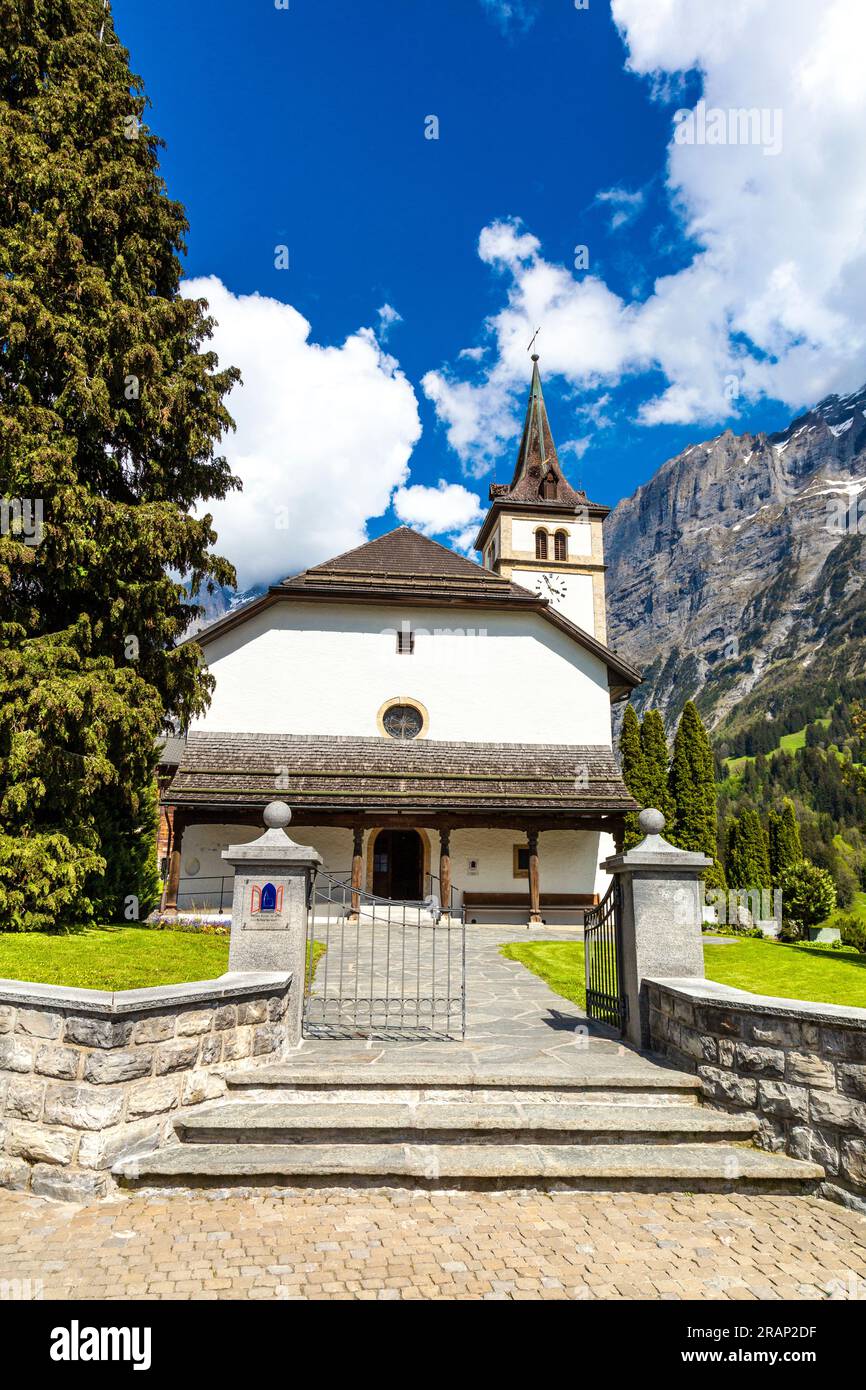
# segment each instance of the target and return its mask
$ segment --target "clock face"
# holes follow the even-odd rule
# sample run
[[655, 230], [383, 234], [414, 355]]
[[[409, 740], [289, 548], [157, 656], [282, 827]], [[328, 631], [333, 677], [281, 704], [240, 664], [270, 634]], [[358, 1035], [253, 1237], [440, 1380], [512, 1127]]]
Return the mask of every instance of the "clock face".
[[553, 602], [566, 598], [567, 586], [564, 577], [547, 574], [541, 574], [536, 584], [537, 591], [544, 597], [548, 598]]

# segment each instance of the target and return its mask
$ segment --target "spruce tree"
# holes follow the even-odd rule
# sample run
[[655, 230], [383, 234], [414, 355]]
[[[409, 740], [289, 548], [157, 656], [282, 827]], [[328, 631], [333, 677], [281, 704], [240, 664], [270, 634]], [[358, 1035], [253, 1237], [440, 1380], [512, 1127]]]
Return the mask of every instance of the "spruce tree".
[[804, 857], [799, 826], [793, 802], [787, 797], [783, 800], [781, 813], [772, 808], [769, 813], [769, 849], [771, 878], [774, 886], [788, 866], [798, 862]]
[[729, 827], [725, 867], [728, 885], [733, 889], [748, 891], [770, 887], [770, 866], [766, 836], [757, 811], [747, 808]]
[[644, 759], [645, 777], [645, 804], [661, 811], [665, 816], [668, 826], [673, 821], [674, 807], [668, 784], [669, 768], [669, 758], [667, 740], [663, 719], [659, 710], [648, 710], [641, 724], [641, 747]]
[[[641, 738], [641, 725], [631, 704], [626, 707], [619, 743], [620, 763], [623, 779], [628, 790], [643, 810], [649, 803], [646, 799], [647, 783], [647, 771]], [[638, 826], [638, 814], [633, 812], [625, 816], [624, 841], [625, 850], [632, 848], [643, 838]]]
[[[210, 516], [189, 514], [199, 503], [224, 496], [236, 483], [215, 445], [232, 423], [223, 399], [239, 375], [202, 348], [212, 330], [205, 302], [183, 299], [178, 293], [186, 222], [182, 207], [168, 197], [157, 167], [159, 142], [143, 123], [146, 100], [102, 0], [0, 0], [0, 312], [4, 341], [0, 362], [0, 489], [13, 521], [0, 533], [0, 928], [46, 927], [87, 916], [91, 903], [84, 886], [107, 867], [100, 830], [109, 806], [120, 834], [141, 825], [141, 808], [153, 778], [155, 736], [169, 715], [185, 723], [206, 705], [210, 684], [196, 644], [176, 645], [197, 608], [193, 599], [203, 582], [233, 583], [232, 566], [211, 551], [215, 539]], [[189, 595], [176, 580], [189, 578]]]
[[714, 858], [714, 866], [705, 873], [705, 882], [708, 887], [724, 887], [724, 874], [717, 858], [716, 795], [712, 752], [707, 734], [694, 703], [689, 700], [684, 707], [675, 735], [669, 779], [669, 788], [674, 809], [673, 824], [667, 837], [680, 848], [703, 853]]

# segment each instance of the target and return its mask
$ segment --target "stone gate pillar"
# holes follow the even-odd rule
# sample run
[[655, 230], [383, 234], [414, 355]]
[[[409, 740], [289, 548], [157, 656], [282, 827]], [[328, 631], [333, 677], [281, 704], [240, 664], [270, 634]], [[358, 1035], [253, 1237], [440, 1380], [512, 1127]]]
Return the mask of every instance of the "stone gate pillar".
[[264, 809], [265, 834], [247, 844], [231, 846], [221, 855], [235, 869], [229, 964], [229, 971], [289, 971], [292, 976], [287, 1024], [289, 1046], [300, 1042], [304, 992], [309, 891], [312, 874], [322, 865], [322, 857], [313, 847], [296, 844], [285, 830], [291, 820], [291, 810], [284, 802], [274, 801]]
[[626, 1033], [630, 1042], [643, 1047], [649, 1046], [648, 1000], [644, 981], [649, 978], [704, 977], [702, 936], [703, 894], [701, 875], [714, 861], [703, 854], [680, 850], [661, 837], [666, 820], [660, 811], [650, 808], [641, 811], [637, 822], [645, 837], [633, 850], [607, 858], [600, 867], [615, 876], [621, 888], [621, 985], [628, 1000], [629, 1016]]

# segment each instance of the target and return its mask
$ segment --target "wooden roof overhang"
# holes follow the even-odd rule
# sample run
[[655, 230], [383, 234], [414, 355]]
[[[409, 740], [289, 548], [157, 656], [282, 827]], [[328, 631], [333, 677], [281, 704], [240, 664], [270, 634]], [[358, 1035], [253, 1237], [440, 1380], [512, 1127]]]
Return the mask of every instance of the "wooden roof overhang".
[[503, 825], [574, 826], [599, 828], [637, 806], [623, 784], [610, 750], [596, 745], [494, 745], [416, 740], [404, 743], [383, 738], [199, 733], [191, 734], [165, 801], [198, 817], [225, 821], [247, 812], [258, 822], [264, 805], [276, 798], [289, 802], [297, 823], [359, 824]]

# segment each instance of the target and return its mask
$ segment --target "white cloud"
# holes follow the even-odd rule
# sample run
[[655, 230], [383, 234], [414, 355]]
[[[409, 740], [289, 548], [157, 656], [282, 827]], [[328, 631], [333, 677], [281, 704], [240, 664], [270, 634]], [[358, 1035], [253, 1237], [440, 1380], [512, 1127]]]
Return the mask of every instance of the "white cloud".
[[504, 34], [526, 32], [537, 18], [537, 0], [481, 0], [482, 8], [494, 21]]
[[[485, 325], [492, 346], [491, 365], [470, 382], [446, 368], [428, 373], [422, 383], [468, 472], [481, 472], [514, 435], [527, 377], [525, 345], [540, 323], [543, 367], [584, 392], [617, 384], [625, 374], [660, 370], [668, 385], [638, 411], [642, 423], [707, 423], [732, 414], [731, 379], [735, 377], [740, 403], [770, 395], [797, 409], [829, 392], [854, 390], [866, 375], [866, 83], [862, 79], [862, 55], [866, 41], [866, 4], [854, 0], [728, 0], [722, 7], [685, 0], [612, 0], [612, 12], [626, 47], [627, 67], [647, 79], [650, 99], [677, 90], [685, 71], [700, 70], [703, 100], [709, 109], [782, 111], [781, 151], [769, 158], [760, 144], [676, 144], [673, 108], [667, 154], [667, 192], [696, 253], [684, 269], [657, 279], [647, 299], [618, 296], [598, 276], [546, 261], [533, 231], [506, 219], [482, 229], [478, 255], [503, 277], [505, 304]], [[615, 190], [603, 190], [599, 199], [616, 208]]]
[[519, 406], [525, 399], [528, 365], [527, 346], [538, 324], [543, 326], [538, 342], [546, 374], [560, 374], [586, 388], [623, 371], [626, 363], [625, 342], [633, 312], [596, 277], [586, 274], [577, 279], [567, 269], [544, 261], [539, 241], [514, 221], [503, 221], [484, 228], [479, 239], [479, 256], [503, 275], [507, 299], [505, 307], [486, 325], [495, 342], [494, 362], [482, 378], [474, 382], [458, 380], [449, 369], [427, 372], [421, 384], [447, 428], [448, 443], [458, 452], [468, 473], [481, 476], [519, 433]]
[[583, 457], [592, 442], [590, 438], [575, 438], [566, 440], [558, 445], [558, 453], [561, 458], [570, 454], [577, 460]]
[[393, 326], [403, 321], [402, 315], [387, 302], [378, 309], [377, 314], [379, 321], [379, 336], [383, 341], [387, 336]]
[[610, 223], [611, 230], [616, 230], [633, 222], [642, 210], [646, 200], [645, 190], [630, 191], [619, 186], [610, 189], [599, 191], [596, 195], [595, 201], [600, 204], [608, 204], [612, 209]]
[[278, 579], [365, 541], [365, 520], [386, 511], [393, 490], [407, 481], [409, 456], [421, 433], [415, 393], [394, 358], [384, 353], [371, 328], [359, 328], [338, 347], [323, 347], [310, 341], [311, 326], [293, 306], [259, 295], [235, 295], [215, 276], [184, 282], [184, 296], [206, 298], [217, 324], [211, 344], [222, 364], [238, 365], [244, 378], [227, 399], [238, 430], [226, 437], [221, 448], [245, 489], [198, 509], [211, 512], [219, 535], [218, 550], [237, 566], [239, 588]]
[[484, 515], [479, 496], [460, 485], [440, 479], [436, 487], [415, 484], [398, 488], [393, 497], [394, 510], [400, 521], [432, 537], [451, 536], [458, 548], [465, 549], [467, 534], [470, 544]]

